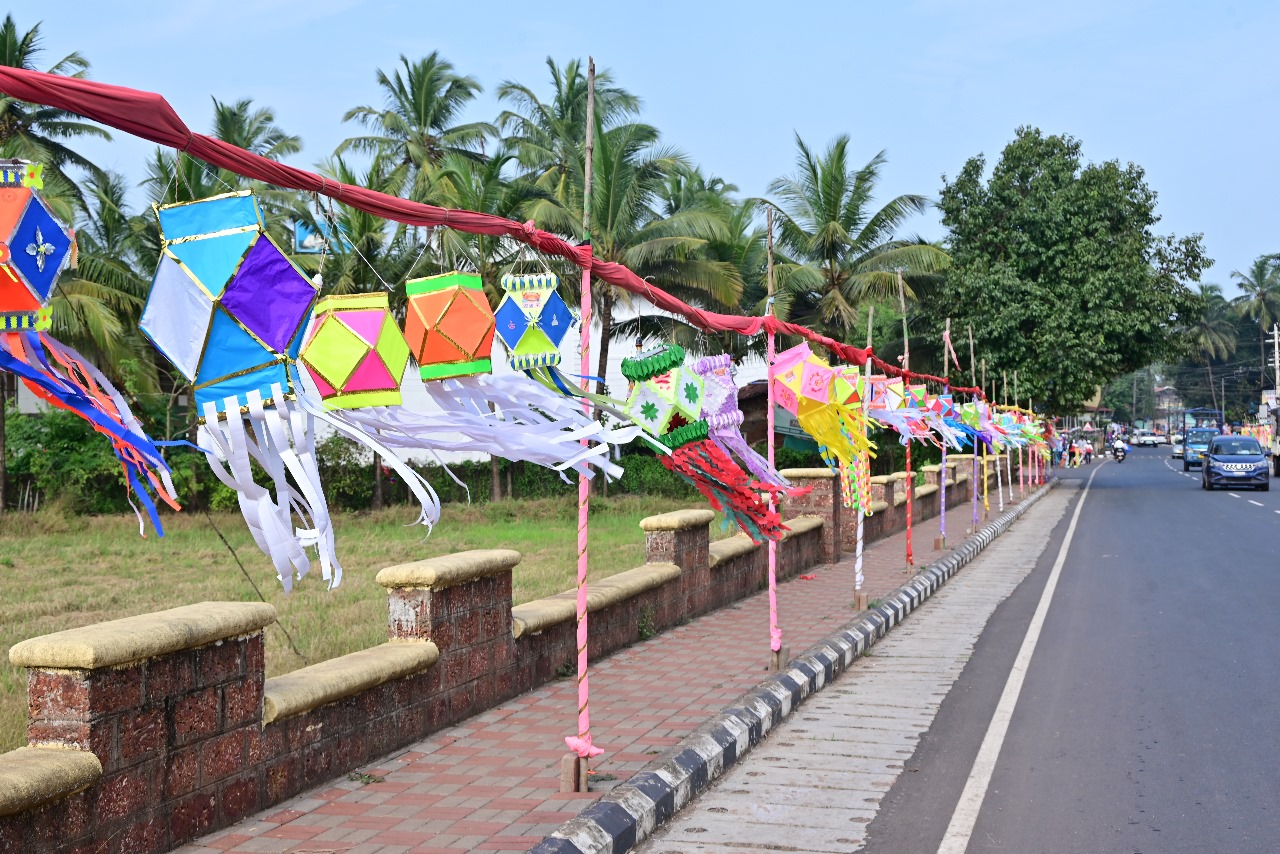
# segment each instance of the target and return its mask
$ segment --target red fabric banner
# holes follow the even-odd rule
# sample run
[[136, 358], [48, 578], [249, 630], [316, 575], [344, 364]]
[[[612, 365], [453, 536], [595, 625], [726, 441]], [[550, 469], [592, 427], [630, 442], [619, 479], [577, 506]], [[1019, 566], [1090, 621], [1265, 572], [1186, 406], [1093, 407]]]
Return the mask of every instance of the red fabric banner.
[[[605, 262], [592, 256], [589, 247], [577, 247], [560, 237], [536, 228], [532, 222], [523, 224], [493, 215], [436, 207], [346, 184], [274, 161], [212, 137], [192, 132], [161, 95], [103, 83], [22, 69], [0, 66], [0, 92], [19, 100], [58, 108], [190, 155], [239, 175], [281, 187], [323, 195], [384, 219], [417, 226], [443, 226], [469, 233], [511, 237], [541, 252], [566, 258], [598, 279], [648, 299], [657, 308], [683, 317], [692, 325], [708, 332], [728, 331], [750, 336], [764, 331], [799, 337], [824, 347], [841, 360], [861, 367], [872, 357], [872, 351], [841, 343], [800, 325], [772, 318], [726, 315], [695, 308], [642, 279], [621, 264]], [[945, 383], [946, 379], [905, 371], [876, 359], [874, 363], [890, 375]]]

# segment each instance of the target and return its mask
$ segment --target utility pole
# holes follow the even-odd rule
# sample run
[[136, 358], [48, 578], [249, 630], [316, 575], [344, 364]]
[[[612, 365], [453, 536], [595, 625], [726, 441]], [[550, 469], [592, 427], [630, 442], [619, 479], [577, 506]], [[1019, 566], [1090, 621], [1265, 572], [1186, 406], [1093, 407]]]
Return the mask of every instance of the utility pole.
[[1136, 427], [1137, 413], [1136, 407], [1137, 403], [1137, 373], [1135, 370], [1133, 381], [1133, 383], [1131, 417], [1131, 434]]

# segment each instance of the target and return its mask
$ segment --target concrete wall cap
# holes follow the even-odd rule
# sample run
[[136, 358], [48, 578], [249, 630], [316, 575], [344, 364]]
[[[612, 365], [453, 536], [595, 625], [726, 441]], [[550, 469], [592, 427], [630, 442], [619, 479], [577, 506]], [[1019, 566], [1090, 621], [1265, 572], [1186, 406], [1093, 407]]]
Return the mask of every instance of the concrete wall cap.
[[88, 788], [98, 782], [102, 775], [101, 761], [91, 752], [59, 747], [28, 746], [0, 754], [0, 816], [14, 815], [66, 797]]
[[914, 493], [916, 498], [921, 498], [930, 495], [939, 491], [940, 487], [935, 484], [926, 484], [916, 488]]
[[[680, 566], [669, 563], [650, 563], [590, 583], [588, 587], [587, 604], [589, 613], [614, 605], [679, 578], [681, 574]], [[527, 602], [512, 608], [513, 636], [517, 638], [536, 633], [558, 624], [573, 621], [576, 617], [577, 589], [563, 592], [547, 598]]]
[[895, 481], [899, 481], [907, 479], [908, 475], [904, 470], [899, 472], [895, 472], [887, 476], [890, 480]]
[[879, 476], [874, 476], [869, 479], [872, 484], [883, 485], [894, 482], [897, 478], [893, 475], [883, 475]]
[[264, 687], [263, 725], [293, 716], [362, 692], [389, 681], [423, 671], [435, 664], [439, 657], [439, 650], [431, 641], [394, 641], [326, 661], [266, 680]]
[[927, 473], [935, 473], [941, 471], [941, 464], [932, 464], [928, 465], [922, 466], [920, 470]]
[[890, 505], [884, 501], [874, 501], [869, 505], [873, 516], [876, 513], [880, 513], [888, 510]]
[[828, 479], [834, 479], [836, 474], [827, 468], [791, 468], [778, 471], [782, 477], [790, 479], [795, 478]]
[[10, 662], [19, 667], [90, 670], [122, 665], [254, 633], [276, 620], [276, 610], [271, 604], [238, 602], [206, 602], [75, 628], [22, 641], [9, 650]]
[[789, 530], [784, 533], [783, 539], [785, 540], [797, 535], [820, 529], [823, 525], [823, 519], [819, 516], [801, 516], [785, 522]]
[[485, 550], [470, 550], [385, 568], [378, 572], [375, 579], [378, 584], [389, 589], [403, 588], [444, 589], [464, 583], [496, 575], [513, 569], [521, 560], [520, 552], [508, 549], [489, 549]]
[[742, 533], [713, 542], [709, 545], [709, 566], [714, 568], [723, 563], [738, 557], [755, 552], [760, 546], [752, 542], [749, 536]]
[[715, 519], [715, 513], [707, 509], [684, 509], [642, 518], [639, 524], [640, 528], [647, 532], [683, 530], [708, 525]]

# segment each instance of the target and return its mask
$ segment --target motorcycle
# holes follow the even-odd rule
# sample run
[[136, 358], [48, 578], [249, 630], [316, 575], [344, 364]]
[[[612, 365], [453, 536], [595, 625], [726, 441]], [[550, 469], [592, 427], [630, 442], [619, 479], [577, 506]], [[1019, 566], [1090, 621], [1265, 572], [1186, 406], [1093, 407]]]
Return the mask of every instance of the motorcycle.
[[1125, 449], [1121, 447], [1121, 448], [1113, 448], [1113, 457], [1117, 463], [1121, 463], [1125, 460], [1127, 453]]

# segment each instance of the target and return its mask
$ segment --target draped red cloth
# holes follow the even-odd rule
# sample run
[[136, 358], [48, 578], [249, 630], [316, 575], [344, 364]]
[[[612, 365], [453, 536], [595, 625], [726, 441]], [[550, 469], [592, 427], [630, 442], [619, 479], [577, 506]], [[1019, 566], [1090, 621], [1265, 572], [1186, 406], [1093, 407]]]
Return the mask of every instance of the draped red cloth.
[[[625, 266], [595, 258], [588, 247], [577, 247], [560, 237], [536, 228], [532, 222], [523, 224], [497, 216], [433, 206], [347, 184], [269, 159], [212, 137], [192, 132], [161, 95], [114, 85], [22, 69], [0, 66], [0, 92], [16, 99], [69, 111], [97, 122], [190, 155], [240, 175], [273, 185], [323, 195], [384, 219], [419, 226], [443, 226], [469, 233], [510, 237], [541, 252], [566, 258], [603, 281], [646, 298], [658, 308], [683, 317], [692, 325], [708, 332], [728, 331], [750, 336], [764, 331], [795, 336], [820, 345], [845, 362], [862, 366], [872, 357], [872, 351], [842, 343], [800, 325], [772, 318], [721, 314], [693, 307], [637, 276]], [[946, 383], [946, 379], [910, 372], [875, 360], [876, 365], [891, 375]]]

